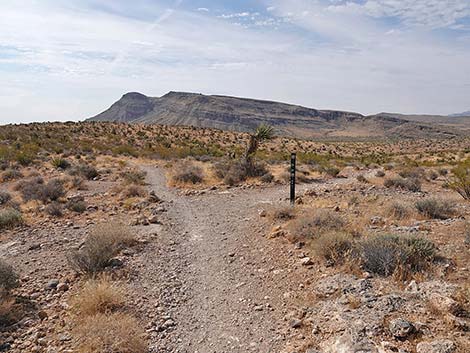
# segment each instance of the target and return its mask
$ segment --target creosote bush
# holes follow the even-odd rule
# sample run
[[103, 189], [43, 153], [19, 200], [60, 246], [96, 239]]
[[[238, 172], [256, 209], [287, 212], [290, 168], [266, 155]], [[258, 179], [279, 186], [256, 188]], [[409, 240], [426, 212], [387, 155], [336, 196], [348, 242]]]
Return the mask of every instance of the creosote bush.
[[435, 219], [446, 219], [450, 218], [455, 215], [455, 204], [448, 200], [442, 200], [434, 198], [430, 198], [426, 199], [420, 200], [415, 203], [416, 208], [420, 214], [428, 218]]
[[17, 226], [23, 223], [23, 220], [21, 212], [13, 208], [6, 208], [0, 210], [0, 229], [12, 228]]
[[94, 353], [98, 352], [115, 353], [146, 353], [148, 350], [147, 344], [144, 337], [145, 333], [140, 327], [139, 322], [129, 314], [116, 312], [111, 314], [97, 314], [92, 316], [88, 316], [80, 322], [73, 332], [78, 342], [77, 353]]
[[134, 242], [134, 238], [129, 228], [118, 223], [108, 223], [95, 226], [95, 227], [86, 239], [82, 248], [77, 251], [73, 252], [69, 255], [69, 261], [71, 265], [76, 271], [88, 274], [95, 274], [105, 269], [109, 264], [111, 259], [118, 254], [120, 250], [127, 246], [131, 246]]
[[204, 178], [203, 171], [200, 167], [189, 161], [185, 161], [176, 165], [173, 169], [172, 174], [172, 178], [173, 182], [177, 183], [181, 183], [196, 184], [203, 182]]
[[123, 308], [125, 304], [125, 294], [123, 289], [119, 284], [113, 283], [107, 276], [101, 276], [97, 279], [91, 279], [87, 281], [79, 292], [72, 300], [72, 307], [77, 314], [81, 316], [88, 316], [95, 315], [100, 313], [107, 314]]
[[454, 190], [466, 200], [470, 200], [470, 168], [467, 164], [463, 164], [453, 169], [453, 176], [451, 182], [449, 183], [449, 187]]

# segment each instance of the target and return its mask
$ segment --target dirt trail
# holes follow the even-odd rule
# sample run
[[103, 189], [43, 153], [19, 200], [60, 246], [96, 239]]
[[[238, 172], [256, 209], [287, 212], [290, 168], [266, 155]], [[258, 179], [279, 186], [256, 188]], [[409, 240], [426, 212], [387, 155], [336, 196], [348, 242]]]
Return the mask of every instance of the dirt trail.
[[[259, 217], [259, 210], [274, 202], [287, 204], [286, 198], [288, 186], [277, 186], [261, 189], [244, 189], [214, 190], [198, 196], [180, 196], [177, 191], [166, 188], [166, 181], [162, 171], [154, 167], [144, 167], [148, 177], [149, 188], [163, 199], [169, 202], [163, 226], [155, 228], [147, 227], [147, 231], [156, 231], [158, 239], [140, 257], [139, 282], [147, 298], [155, 298], [154, 309], [143, 307], [143, 311], [151, 310], [150, 316], [154, 316], [154, 326], [150, 328], [153, 344], [152, 352], [197, 352], [201, 353], [218, 352], [280, 352], [291, 335], [296, 334], [283, 319], [299, 295], [298, 288], [308, 277], [308, 271], [298, 266], [298, 259], [290, 246], [283, 247], [263, 236], [269, 231], [266, 222]], [[299, 192], [307, 187], [299, 186]]]

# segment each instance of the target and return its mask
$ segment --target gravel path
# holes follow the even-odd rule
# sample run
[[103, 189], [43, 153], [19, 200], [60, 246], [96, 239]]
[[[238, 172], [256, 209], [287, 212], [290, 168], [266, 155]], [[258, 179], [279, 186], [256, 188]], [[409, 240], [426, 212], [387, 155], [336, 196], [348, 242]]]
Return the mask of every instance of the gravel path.
[[[148, 329], [152, 336], [152, 352], [191, 352], [195, 353], [224, 352], [280, 352], [290, 337], [297, 334], [283, 318], [293, 308], [303, 282], [308, 280], [308, 270], [298, 266], [298, 258], [290, 245], [280, 246], [280, 242], [270, 240], [264, 236], [269, 232], [269, 225], [259, 215], [259, 210], [271, 204], [287, 204], [288, 186], [273, 186], [269, 188], [216, 190], [197, 196], [181, 196], [177, 190], [167, 188], [165, 178], [161, 170], [154, 167], [144, 167], [148, 177], [149, 188], [168, 203], [163, 226], [148, 226], [146, 231], [158, 233], [157, 238], [138, 259], [143, 271], [139, 271], [139, 291], [144, 290], [144, 297], [154, 298], [154, 307], [143, 314], [154, 318], [153, 323]], [[307, 187], [300, 186], [299, 191]]]

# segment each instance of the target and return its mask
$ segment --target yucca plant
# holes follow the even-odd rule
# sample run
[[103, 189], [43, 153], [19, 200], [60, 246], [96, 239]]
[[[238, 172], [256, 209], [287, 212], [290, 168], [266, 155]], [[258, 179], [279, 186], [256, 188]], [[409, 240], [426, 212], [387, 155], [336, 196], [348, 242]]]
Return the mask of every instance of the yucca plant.
[[262, 124], [256, 129], [255, 133], [250, 135], [250, 137], [244, 156], [244, 164], [248, 170], [253, 169], [254, 164], [253, 163], [253, 157], [257, 150], [261, 142], [272, 139], [274, 136], [274, 128], [268, 125]]

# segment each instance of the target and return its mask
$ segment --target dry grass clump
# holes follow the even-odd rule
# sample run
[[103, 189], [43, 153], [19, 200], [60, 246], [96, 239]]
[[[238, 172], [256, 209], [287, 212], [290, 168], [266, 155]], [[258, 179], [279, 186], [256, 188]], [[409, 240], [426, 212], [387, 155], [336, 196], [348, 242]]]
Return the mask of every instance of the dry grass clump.
[[77, 251], [73, 252], [69, 255], [69, 261], [72, 267], [78, 272], [89, 274], [95, 274], [101, 271], [107, 267], [111, 259], [119, 253], [124, 247], [132, 245], [135, 241], [129, 228], [119, 223], [108, 223], [106, 224], [97, 225], [86, 239], [82, 248]]
[[19, 282], [18, 283], [19, 278], [12, 266], [11, 266], [2, 260], [0, 258], [0, 293], [3, 291], [8, 291], [18, 286]]
[[189, 161], [179, 163], [173, 168], [171, 178], [174, 183], [193, 184], [198, 184], [203, 182], [204, 176], [202, 168]]
[[387, 216], [391, 217], [394, 219], [400, 220], [407, 219], [411, 214], [411, 210], [409, 206], [400, 202], [396, 201], [389, 205], [386, 211]]
[[341, 216], [330, 210], [319, 210], [313, 214], [307, 214], [299, 217], [290, 224], [290, 232], [295, 240], [306, 240], [315, 238], [327, 231], [342, 231], [346, 225], [346, 223]]
[[469, 283], [465, 283], [462, 287], [459, 288], [455, 294], [453, 299], [457, 302], [461, 311], [461, 316], [463, 316], [470, 317], [470, 285]]
[[274, 210], [273, 210], [272, 214], [272, 218], [275, 220], [289, 220], [295, 218], [295, 212], [293, 208], [288, 206], [286, 207], [281, 207]]
[[216, 177], [223, 180], [226, 185], [235, 185], [240, 183], [244, 181], [250, 177], [261, 177], [261, 181], [266, 182], [272, 182], [274, 178], [267, 168], [265, 163], [254, 161], [248, 166], [247, 164], [242, 161], [235, 161], [223, 160], [214, 164], [213, 167], [214, 173]]
[[315, 255], [319, 258], [324, 260], [328, 265], [333, 265], [343, 263], [347, 259], [348, 255], [352, 249], [353, 245], [353, 236], [344, 232], [328, 232], [323, 234], [319, 237], [315, 239], [311, 242], [311, 246]]
[[130, 184], [144, 184], [146, 175], [147, 174], [145, 171], [135, 170], [128, 170], [121, 173], [120, 176], [124, 181], [125, 183]]
[[420, 200], [415, 203], [416, 208], [420, 214], [428, 218], [435, 219], [446, 219], [450, 218], [455, 215], [456, 211], [455, 208], [455, 204], [449, 200], [442, 200], [434, 198], [430, 198], [426, 199]]
[[87, 208], [87, 204], [84, 200], [78, 199], [71, 199], [73, 200], [69, 200], [66, 205], [66, 208], [73, 212], [77, 213], [81, 213], [85, 212]]
[[139, 185], [132, 184], [132, 185], [127, 186], [123, 191], [122, 193], [125, 198], [144, 197], [147, 195], [147, 190], [143, 187]]
[[9, 291], [12, 289], [17, 287], [19, 283], [18, 281], [19, 277], [15, 272], [12, 267], [2, 260], [0, 258], [0, 327], [9, 325], [15, 322], [18, 318], [19, 313], [18, 309], [15, 305], [15, 299], [10, 296]]
[[0, 229], [12, 228], [22, 224], [23, 220], [21, 212], [11, 207], [0, 210]]
[[145, 353], [149, 350], [144, 337], [145, 333], [140, 327], [139, 322], [129, 314], [116, 312], [118, 313], [106, 314], [99, 313], [95, 315], [87, 317], [76, 327], [73, 333], [78, 342], [77, 353], [95, 353], [99, 352], [108, 353]]
[[354, 256], [359, 259], [363, 269], [369, 272], [383, 276], [389, 276], [393, 274], [398, 270], [408, 272], [415, 272], [425, 270], [435, 258], [437, 252], [437, 248], [431, 241], [424, 238], [412, 236], [384, 235], [379, 235], [362, 240], [358, 243], [354, 252]]
[[394, 178], [388, 178], [384, 180], [384, 186], [388, 188], [392, 188], [392, 187], [410, 191], [414, 192], [418, 192], [421, 191], [421, 183], [419, 179], [415, 178], [408, 178], [396, 177]]
[[422, 178], [425, 176], [425, 169], [420, 167], [415, 167], [413, 168], [406, 168], [398, 172], [400, 173], [397, 174], [403, 178], [421, 179]]
[[125, 294], [123, 288], [119, 285], [110, 281], [110, 279], [102, 275], [99, 279], [94, 279], [88, 280], [80, 291], [72, 300], [72, 306], [79, 316], [89, 316], [101, 313], [106, 313], [108, 314], [124, 307], [125, 303]]
[[63, 215], [63, 208], [61, 204], [57, 202], [52, 202], [45, 207], [45, 212], [50, 215], [56, 217], [62, 217]]

